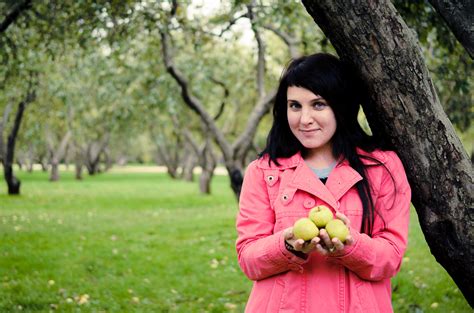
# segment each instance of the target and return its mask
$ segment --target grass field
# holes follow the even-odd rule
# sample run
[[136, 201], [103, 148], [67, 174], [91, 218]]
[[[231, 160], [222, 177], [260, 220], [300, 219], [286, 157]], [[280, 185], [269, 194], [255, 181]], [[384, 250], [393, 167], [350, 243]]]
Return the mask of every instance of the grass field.
[[[110, 173], [75, 181], [70, 173], [62, 173], [61, 182], [49, 183], [47, 174], [17, 172], [22, 181], [22, 196], [7, 197], [5, 183], [0, 184], [0, 312], [242, 312], [252, 283], [241, 273], [236, 261], [234, 224], [237, 206], [226, 176], [216, 176], [213, 182], [213, 196], [199, 195], [197, 183], [170, 180], [165, 174], [131, 173]], [[473, 312], [450, 278], [431, 256], [417, 222], [416, 214], [412, 211], [409, 246], [400, 274], [393, 281], [393, 301], [395, 312]]]

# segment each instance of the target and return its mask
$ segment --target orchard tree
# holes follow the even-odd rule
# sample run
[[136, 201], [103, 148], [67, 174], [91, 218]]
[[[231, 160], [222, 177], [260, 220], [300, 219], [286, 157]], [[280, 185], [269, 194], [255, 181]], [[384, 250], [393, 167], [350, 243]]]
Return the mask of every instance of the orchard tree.
[[[289, 54], [295, 56], [299, 54], [299, 48], [302, 42], [297, 35], [285, 32], [285, 29], [273, 25], [263, 18], [266, 12], [262, 12], [253, 2], [246, 4], [238, 4], [225, 15], [230, 18], [227, 24], [214, 25], [214, 29], [197, 25], [197, 21], [185, 19], [185, 9], [181, 7], [175, 7], [171, 9], [171, 17], [162, 12], [162, 19], [157, 22], [160, 32], [164, 63], [167, 71], [175, 80], [180, 87], [182, 97], [187, 106], [199, 116], [213, 137], [223, 156], [225, 166], [229, 174], [232, 188], [238, 199], [243, 178], [243, 170], [246, 165], [248, 154], [254, 147], [254, 139], [258, 126], [264, 117], [269, 111], [276, 93], [274, 83], [270, 88], [266, 78], [271, 77], [272, 81], [276, 81], [279, 73], [268, 73], [266, 64], [270, 57], [266, 49], [265, 32], [269, 32], [281, 39], [286, 46], [286, 60]], [[252, 82], [251, 86], [240, 90], [238, 95], [229, 98], [234, 99], [244, 96], [253, 95], [246, 103], [251, 103], [252, 107], [246, 106], [246, 121], [236, 136], [231, 136], [232, 142], [213, 119], [207, 108], [203, 88], [196, 88], [193, 78], [188, 77], [182, 69], [183, 62], [179, 62], [179, 56], [175, 55], [176, 47], [171, 47], [171, 41], [175, 46], [182, 36], [190, 36], [190, 40], [194, 43], [196, 37], [210, 43], [211, 48], [215, 51], [224, 34], [240, 19], [246, 20], [254, 36], [256, 53], [251, 58], [256, 59], [253, 79], [242, 75], [248, 67], [242, 68], [241, 64], [245, 64], [242, 58], [234, 61], [229, 57], [224, 59], [226, 63], [223, 67], [227, 76], [237, 72], [236, 81], [248, 79]], [[240, 68], [235, 71], [231, 70], [231, 64], [238, 64]], [[204, 53], [205, 45], [201, 45], [198, 53]], [[194, 75], [198, 75], [201, 71], [193, 68]], [[215, 98], [215, 93], [207, 92], [207, 95]], [[201, 20], [202, 25], [211, 24]], [[235, 49], [234, 55], [237, 55], [239, 49]], [[221, 21], [221, 17], [213, 20]], [[193, 32], [185, 32], [191, 28]], [[213, 68], [219, 68], [215, 63]], [[248, 60], [248, 64], [254, 63]], [[234, 115], [232, 119], [237, 120]], [[184, 49], [180, 45], [180, 50]]]
[[417, 39], [390, 1], [372, 2], [368, 1], [348, 2], [320, 1], [303, 1], [308, 12], [329, 39], [340, 57], [354, 65], [359, 71], [369, 90], [369, 100], [362, 104], [372, 131], [375, 135], [389, 139], [402, 159], [413, 191], [412, 201], [417, 211], [422, 229], [432, 253], [440, 264], [446, 269], [472, 306], [474, 290], [471, 279], [474, 275], [472, 244], [474, 240], [473, 202], [474, 202], [472, 165], [467, 154], [442, 108], [424, 61]]

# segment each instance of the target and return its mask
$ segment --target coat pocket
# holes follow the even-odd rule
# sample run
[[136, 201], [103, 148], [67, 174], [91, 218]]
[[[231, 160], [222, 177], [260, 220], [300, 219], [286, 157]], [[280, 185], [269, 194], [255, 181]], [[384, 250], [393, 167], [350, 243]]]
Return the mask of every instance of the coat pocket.
[[355, 286], [356, 286], [357, 296], [359, 301], [360, 309], [361, 307], [361, 312], [366, 313], [378, 313], [379, 311], [377, 305], [375, 301], [375, 295], [371, 286], [370, 282], [365, 281], [361, 280], [362, 281], [357, 282]]
[[266, 312], [269, 313], [274, 313], [279, 312], [282, 302], [285, 291], [285, 282], [281, 277], [277, 277], [279, 278], [275, 279], [270, 297], [268, 300], [268, 304]]

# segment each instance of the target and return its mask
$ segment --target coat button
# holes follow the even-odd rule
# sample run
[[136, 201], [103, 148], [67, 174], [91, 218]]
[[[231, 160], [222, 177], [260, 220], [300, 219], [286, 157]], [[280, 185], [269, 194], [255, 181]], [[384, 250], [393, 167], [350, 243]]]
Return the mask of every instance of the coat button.
[[270, 175], [267, 177], [267, 178], [269, 182], [273, 181], [274, 180], [274, 176]]
[[309, 209], [314, 207], [315, 205], [315, 200], [311, 198], [307, 199], [304, 202], [304, 207]]
[[286, 201], [288, 200], [288, 195], [283, 195], [282, 198], [285, 202]]

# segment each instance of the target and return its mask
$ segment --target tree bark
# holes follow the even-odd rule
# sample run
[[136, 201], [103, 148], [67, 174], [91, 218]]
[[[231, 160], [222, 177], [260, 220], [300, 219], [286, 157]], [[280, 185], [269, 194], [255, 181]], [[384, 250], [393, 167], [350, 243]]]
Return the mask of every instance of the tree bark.
[[[212, 149], [212, 143], [211, 141], [212, 135], [207, 132], [205, 138], [205, 142], [202, 148], [199, 148], [197, 142], [193, 138], [189, 130], [184, 130], [183, 134], [187, 141], [190, 145], [193, 150], [194, 154], [198, 157], [198, 162], [202, 170], [199, 180], [199, 184], [200, 192], [204, 194], [211, 194], [211, 183], [214, 173], [215, 168], [217, 163]], [[203, 125], [204, 130], [207, 125]]]
[[88, 171], [89, 175], [94, 175], [99, 173], [100, 157], [102, 153], [106, 148], [109, 142], [110, 136], [107, 132], [102, 140], [98, 142], [94, 141], [88, 144], [85, 154], [86, 159], [85, 160], [85, 164]]
[[211, 185], [212, 179], [216, 165], [216, 162], [214, 154], [212, 150], [212, 144], [210, 138], [211, 137], [207, 137], [203, 150], [202, 154], [203, 162], [201, 163], [202, 171], [200, 178], [200, 192], [206, 194], [211, 194]]
[[59, 179], [59, 162], [51, 160], [51, 169], [50, 176], [49, 180], [52, 182], [58, 181]]
[[74, 155], [75, 173], [75, 179], [77, 180], [81, 180], [83, 179], [82, 172], [84, 164], [85, 156], [85, 152], [81, 145], [79, 144], [75, 141], [73, 141], [73, 143], [71, 147], [72, 153]]
[[49, 170], [49, 166], [47, 158], [45, 156], [41, 156], [39, 161], [40, 161], [41, 168], [43, 172], [47, 172]]
[[62, 138], [58, 148], [54, 150], [54, 144], [52, 141], [52, 134], [47, 134], [48, 149], [51, 156], [51, 170], [50, 181], [54, 182], [59, 180], [59, 163], [64, 157], [68, 143], [72, 135], [71, 131], [67, 131], [63, 138]]
[[393, 6], [390, 1], [316, 1], [302, 0], [307, 10], [332, 43], [341, 58], [353, 64], [360, 72], [368, 87], [370, 99], [363, 106], [373, 133], [389, 139], [397, 151], [404, 164], [412, 189], [412, 201], [417, 211], [422, 229], [432, 253], [440, 264], [447, 270], [470, 304], [474, 306], [474, 286], [471, 281], [474, 276], [474, 266], [472, 245], [474, 241], [473, 202], [473, 171], [468, 156], [442, 108], [423, 60], [417, 40]]
[[9, 102], [6, 106], [1, 120], [0, 121], [0, 161], [3, 165], [5, 154], [6, 148], [5, 146], [3, 134], [4, 133], [5, 125], [7, 124], [10, 113], [12, 108], [12, 104]]
[[178, 179], [178, 171], [180, 150], [182, 149], [181, 135], [178, 133], [178, 128], [176, 128], [175, 135], [175, 141], [172, 145], [168, 143], [169, 138], [165, 138], [162, 134], [163, 132], [160, 131], [156, 132], [154, 128], [151, 128], [150, 131], [157, 148], [157, 153], [158, 157], [157, 163], [159, 161], [166, 166], [168, 175], [173, 179]]
[[34, 91], [28, 91], [28, 92], [24, 100], [19, 103], [13, 126], [7, 140], [7, 144], [4, 159], [3, 157], [4, 176], [8, 186], [8, 195], [16, 195], [20, 193], [20, 187], [21, 183], [20, 180], [15, 177], [12, 166], [13, 165], [14, 157], [15, 146], [17, 137], [21, 123], [26, 106], [35, 99], [36, 95]]
[[194, 169], [196, 166], [197, 161], [197, 157], [193, 152], [189, 146], [185, 150], [186, 154], [185, 152], [184, 158], [182, 162], [182, 175], [181, 173], [182, 178], [186, 181], [193, 182], [194, 180]]
[[35, 160], [34, 155], [34, 149], [32, 145], [30, 144], [28, 148], [26, 159], [27, 169], [28, 174], [33, 172], [34, 160]]
[[435, 0], [428, 0], [431, 4], [442, 17], [457, 39], [469, 54], [472, 60], [474, 58], [474, 6], [474, 1], [470, 0], [457, 1]]

